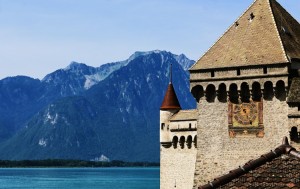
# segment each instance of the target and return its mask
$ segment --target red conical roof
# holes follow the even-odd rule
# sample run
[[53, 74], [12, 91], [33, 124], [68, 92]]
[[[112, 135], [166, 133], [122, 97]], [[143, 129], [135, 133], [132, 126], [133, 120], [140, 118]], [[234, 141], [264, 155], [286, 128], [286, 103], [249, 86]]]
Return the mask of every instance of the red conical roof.
[[180, 110], [181, 108], [173, 86], [171, 82], [168, 86], [168, 88], [165, 95], [164, 99], [160, 108], [162, 110]]

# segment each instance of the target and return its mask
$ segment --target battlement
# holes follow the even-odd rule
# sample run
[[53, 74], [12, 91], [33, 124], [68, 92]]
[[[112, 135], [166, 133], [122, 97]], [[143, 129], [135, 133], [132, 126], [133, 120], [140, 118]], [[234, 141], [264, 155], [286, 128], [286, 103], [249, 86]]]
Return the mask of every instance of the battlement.
[[261, 78], [265, 77], [265, 78], [277, 76], [283, 76], [288, 74], [288, 69], [289, 63], [283, 63], [279, 64], [268, 65], [252, 66], [230, 67], [207, 69], [191, 70], [190, 73], [190, 79], [191, 83], [196, 82], [220, 81], [235, 80], [248, 79], [257, 78]]

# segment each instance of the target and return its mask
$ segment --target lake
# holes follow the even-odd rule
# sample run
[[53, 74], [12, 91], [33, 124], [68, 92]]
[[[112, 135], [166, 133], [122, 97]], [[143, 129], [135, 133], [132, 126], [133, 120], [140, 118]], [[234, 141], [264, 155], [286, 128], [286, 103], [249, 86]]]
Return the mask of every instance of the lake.
[[159, 189], [159, 168], [2, 168], [0, 171], [0, 188], [11, 189]]

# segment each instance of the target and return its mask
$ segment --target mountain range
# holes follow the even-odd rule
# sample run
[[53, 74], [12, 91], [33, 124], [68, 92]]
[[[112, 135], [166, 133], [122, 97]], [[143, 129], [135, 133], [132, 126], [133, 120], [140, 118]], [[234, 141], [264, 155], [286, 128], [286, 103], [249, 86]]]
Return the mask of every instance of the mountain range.
[[137, 52], [124, 61], [105, 64], [95, 68], [81, 63], [72, 62], [69, 66], [49, 74], [40, 80], [24, 76], [11, 77], [0, 80], [0, 115], [0, 144], [0, 159], [18, 160], [25, 159], [47, 159], [51, 158], [62, 159], [72, 159], [95, 160], [105, 157], [111, 160], [159, 162], [159, 109], [169, 82], [170, 63], [173, 65], [173, 83], [183, 109], [195, 108], [195, 101], [189, 91], [189, 77], [188, 68], [195, 62], [182, 55], [175, 55], [169, 52], [156, 50], [147, 52]]

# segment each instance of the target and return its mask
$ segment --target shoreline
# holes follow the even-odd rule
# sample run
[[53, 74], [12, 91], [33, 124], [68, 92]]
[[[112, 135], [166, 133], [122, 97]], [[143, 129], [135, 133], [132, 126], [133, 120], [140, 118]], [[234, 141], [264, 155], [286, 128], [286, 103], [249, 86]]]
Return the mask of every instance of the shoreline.
[[127, 162], [116, 160], [115, 160], [108, 162], [93, 161], [79, 160], [75, 160], [55, 159], [48, 159], [44, 160], [0, 160], [0, 168], [102, 168], [117, 167], [115, 168], [129, 167], [127, 168], [134, 167], [138, 168], [141, 167], [159, 167], [161, 163], [151, 162]]

